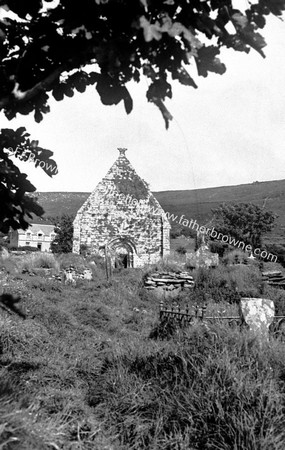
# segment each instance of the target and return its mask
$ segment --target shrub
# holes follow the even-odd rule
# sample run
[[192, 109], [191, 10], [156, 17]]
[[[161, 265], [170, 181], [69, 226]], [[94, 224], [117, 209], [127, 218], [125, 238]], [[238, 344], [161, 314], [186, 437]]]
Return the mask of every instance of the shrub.
[[4, 258], [0, 257], [0, 270], [5, 272], [9, 274], [15, 274], [18, 272], [17, 265], [15, 261], [15, 260], [10, 257], [8, 258]]
[[19, 250], [30, 252], [40, 252], [40, 249], [36, 247], [26, 246], [22, 246], [24, 247], [18, 247], [18, 251]]
[[57, 281], [51, 279], [45, 279], [42, 277], [38, 275], [33, 277], [26, 282], [26, 285], [28, 289], [38, 289], [43, 292], [50, 292], [54, 291], [57, 292], [61, 292], [62, 290], [62, 285]]
[[210, 251], [213, 253], [218, 253], [219, 257], [223, 257], [227, 248], [227, 244], [222, 243], [217, 241], [209, 241], [208, 243]]
[[275, 306], [275, 315], [284, 315], [285, 317], [285, 291], [283, 290], [272, 287], [266, 284], [264, 290], [264, 298], [267, 298], [273, 301]]
[[235, 249], [235, 250], [229, 252], [224, 256], [222, 260], [226, 265], [241, 264], [247, 264], [248, 262], [248, 257], [246, 253], [239, 249]]
[[72, 253], [63, 253], [58, 256], [57, 255], [57, 260], [60, 265], [60, 269], [65, 269], [71, 266], [73, 266], [77, 271], [84, 270], [85, 268], [89, 268], [89, 265], [83, 256], [81, 255], [76, 254]]
[[181, 255], [185, 255], [187, 252], [186, 248], [183, 246], [179, 246], [176, 250], [177, 253]]
[[185, 265], [185, 258], [180, 255], [177, 255], [177, 260], [174, 256], [165, 257], [155, 264], [152, 264], [148, 266], [146, 266], [146, 273], [149, 274], [153, 272], [179, 272], [184, 269]]
[[284, 268], [285, 266], [285, 246], [279, 243], [277, 244], [266, 244], [266, 250], [267, 252], [277, 256], [277, 260]]
[[151, 331], [149, 335], [149, 338], [157, 340], [158, 339], [162, 340], [165, 339], [169, 340], [170, 339], [182, 328], [182, 324], [172, 319], [165, 318], [157, 323], [156, 323], [154, 327]]
[[57, 273], [59, 270], [59, 264], [55, 258], [53, 254], [45, 253], [32, 253], [22, 257], [19, 262], [20, 270], [25, 271], [31, 272], [36, 268], [51, 268], [55, 270]]
[[258, 297], [262, 294], [264, 286], [262, 281], [261, 274], [257, 268], [252, 266], [240, 266], [239, 265], [231, 267], [220, 266], [214, 269], [199, 268], [194, 273], [195, 284], [194, 289], [190, 295], [195, 296], [198, 301], [207, 302], [209, 298], [213, 299], [215, 302], [226, 301], [229, 303], [239, 303], [240, 297]]
[[94, 262], [96, 266], [97, 266], [104, 270], [105, 268], [105, 258], [101, 256], [98, 254], [92, 254], [86, 258], [89, 263], [92, 262]]

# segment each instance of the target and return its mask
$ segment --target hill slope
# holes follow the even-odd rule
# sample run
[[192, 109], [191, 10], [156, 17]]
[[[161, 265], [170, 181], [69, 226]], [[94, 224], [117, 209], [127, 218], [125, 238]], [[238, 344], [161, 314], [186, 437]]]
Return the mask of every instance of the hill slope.
[[[195, 220], [201, 225], [211, 218], [211, 210], [223, 202], [251, 202], [261, 206], [265, 205], [266, 209], [274, 212], [279, 216], [276, 222], [276, 227], [273, 234], [277, 236], [285, 236], [285, 180], [279, 180], [275, 181], [257, 182], [250, 184], [246, 184], [234, 186], [226, 186], [193, 190], [166, 191], [153, 193], [165, 211], [179, 216], [183, 214], [186, 218]], [[38, 200], [45, 210], [45, 217], [60, 215], [64, 213], [74, 215], [89, 195], [89, 193], [78, 192], [48, 192], [46, 193], [38, 193]]]

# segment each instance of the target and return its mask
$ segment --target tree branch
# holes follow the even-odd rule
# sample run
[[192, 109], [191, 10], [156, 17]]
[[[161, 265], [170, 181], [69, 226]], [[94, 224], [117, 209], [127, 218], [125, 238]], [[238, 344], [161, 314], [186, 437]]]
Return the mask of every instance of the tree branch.
[[25, 102], [34, 97], [41, 92], [48, 90], [53, 81], [57, 79], [63, 71], [68, 69], [63, 66], [61, 66], [53, 72], [43, 80], [38, 83], [33, 87], [25, 92], [21, 92], [21, 96], [17, 97], [16, 92], [17, 92], [16, 87], [17, 83], [15, 83], [14, 89], [11, 94], [5, 97], [0, 100], [0, 110], [6, 106], [12, 103], [13, 104], [18, 103]]

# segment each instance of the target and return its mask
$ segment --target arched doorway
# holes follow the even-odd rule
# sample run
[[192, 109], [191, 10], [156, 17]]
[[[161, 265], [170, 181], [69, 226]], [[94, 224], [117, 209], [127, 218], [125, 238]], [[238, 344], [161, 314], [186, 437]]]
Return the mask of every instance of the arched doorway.
[[108, 243], [108, 247], [110, 252], [113, 267], [118, 268], [130, 268], [134, 267], [134, 253], [136, 253], [136, 249], [134, 244], [130, 239], [118, 237], [113, 239]]

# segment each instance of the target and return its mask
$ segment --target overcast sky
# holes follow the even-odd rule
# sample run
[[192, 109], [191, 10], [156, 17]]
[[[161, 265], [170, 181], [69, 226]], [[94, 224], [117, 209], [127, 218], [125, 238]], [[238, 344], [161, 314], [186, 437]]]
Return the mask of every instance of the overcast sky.
[[228, 68], [224, 75], [210, 74], [207, 78], [197, 77], [195, 66], [190, 66], [189, 71], [200, 87], [196, 90], [174, 84], [173, 99], [166, 103], [174, 118], [168, 131], [157, 108], [146, 101], [145, 94], [147, 86], [145, 79], [139, 85], [131, 84], [129, 88], [134, 100], [134, 110], [129, 116], [125, 113], [123, 105], [113, 106], [103, 106], [94, 87], [89, 87], [84, 94], [78, 94], [61, 102], [51, 101], [51, 110], [39, 125], [35, 123], [32, 116], [21, 116], [10, 122], [1, 114], [1, 127], [11, 127], [25, 126], [34, 139], [38, 139], [42, 147], [52, 150], [60, 172], [51, 179], [39, 168], [35, 169], [31, 163], [19, 165], [39, 191], [64, 191], [91, 192], [119, 155], [116, 147], [128, 147], [127, 156], [139, 175], [147, 181], [153, 191], [190, 189], [247, 183], [258, 181], [285, 179], [285, 23], [272, 16], [263, 31], [267, 44], [265, 48], [266, 60], [253, 50], [248, 54], [223, 49], [221, 58]]

